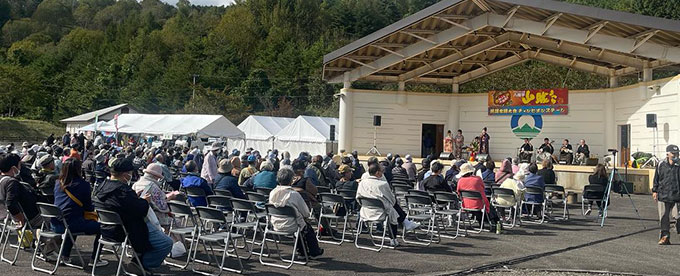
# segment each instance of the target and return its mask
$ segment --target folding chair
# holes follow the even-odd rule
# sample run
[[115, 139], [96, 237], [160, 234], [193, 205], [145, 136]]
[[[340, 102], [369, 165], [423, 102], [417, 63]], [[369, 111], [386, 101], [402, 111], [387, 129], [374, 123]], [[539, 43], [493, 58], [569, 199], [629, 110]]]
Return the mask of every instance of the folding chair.
[[[477, 191], [465, 190], [460, 190], [461, 202], [461, 206], [458, 218], [458, 223], [457, 230], [456, 234], [459, 235], [461, 223], [462, 221], [466, 235], [468, 231], [465, 225], [466, 221], [470, 225], [474, 233], [481, 233], [484, 229], [484, 224], [485, 218], [491, 224], [490, 220], [486, 214], [487, 211], [490, 206], [487, 206], [483, 199], [483, 197], [481, 193]], [[472, 222], [467, 215], [474, 212], [481, 212], [480, 228], [476, 229], [472, 226]], [[481, 209], [475, 208], [469, 208], [462, 206], [465, 199], [475, 200], [479, 200], [483, 205]]]
[[[271, 266], [288, 269], [294, 264], [307, 265], [309, 258], [307, 254], [307, 249], [304, 241], [300, 242], [302, 245], [302, 250], [304, 253], [304, 261], [296, 261], [296, 257], [298, 242], [302, 237], [303, 226], [298, 226], [294, 232], [277, 231], [273, 229], [273, 225], [271, 223], [271, 218], [274, 217], [283, 218], [289, 220], [296, 220], [297, 216], [296, 210], [292, 207], [288, 206], [276, 207], [270, 204], [265, 205], [267, 220], [267, 225], [266, 225], [260, 249], [259, 259], [260, 263], [266, 266]], [[287, 265], [270, 262], [266, 262], [263, 260], [264, 250], [267, 245], [268, 235], [271, 235], [276, 238], [274, 244], [276, 245], [277, 253], [281, 261], [288, 264]], [[279, 248], [279, 244], [283, 236], [294, 240], [293, 250], [290, 259], [284, 259]], [[266, 255], [271, 255], [269, 251]]]
[[[428, 197], [432, 198], [432, 196], [429, 192], [425, 191], [416, 190], [414, 189], [410, 189], [404, 197], [404, 200], [406, 195], [417, 195], [421, 196]], [[412, 210], [420, 212], [423, 212], [431, 210], [431, 208], [427, 207], [410, 207], [411, 209]], [[410, 208], [407, 206], [403, 206], [408, 208]]]
[[196, 187], [186, 187], [185, 189], [187, 197], [187, 203], [191, 205], [193, 207], [198, 207], [193, 205], [189, 199], [190, 198], [203, 198], [207, 200], [207, 196], [204, 190], [200, 188]]
[[[329, 219], [329, 226], [332, 226], [332, 220], [334, 220], [337, 228], [340, 220], [344, 219], [342, 230], [342, 235], [340, 239], [337, 239], [334, 235], [330, 235], [334, 241], [327, 241], [321, 239], [320, 231], [317, 231], [317, 238], [319, 242], [340, 245], [345, 241], [345, 237], [348, 223], [349, 209], [346, 205], [345, 199], [339, 195], [328, 193], [321, 193], [319, 195], [321, 199], [322, 208], [320, 208], [320, 213], [318, 222], [317, 229], [321, 229], [321, 220], [324, 218]], [[342, 217], [333, 213], [324, 214], [324, 206], [332, 210], [334, 208], [332, 207], [343, 208], [347, 211], [345, 213]], [[333, 233], [333, 229], [329, 229], [330, 232]]]
[[[505, 211], [509, 211], [509, 214], [513, 221], [509, 224], [505, 223], [503, 225], [509, 228], [514, 228], [516, 224], [519, 211], [517, 199], [512, 189], [504, 188], [493, 188], [493, 194], [491, 203], [496, 209], [501, 208]], [[508, 204], [501, 204], [498, 199], [502, 199], [508, 202]]]
[[[233, 214], [232, 213], [233, 208], [231, 203], [231, 199], [230, 198], [226, 196], [216, 195], [210, 195], [212, 196], [207, 196], [207, 198], [208, 206], [216, 208], [222, 211], [226, 217], [228, 217]], [[231, 218], [227, 220], [231, 221]]]
[[416, 241], [411, 240], [407, 240], [407, 231], [404, 225], [402, 239], [406, 243], [428, 246], [434, 241], [435, 231], [437, 235], [437, 243], [440, 240], [439, 231], [434, 229], [436, 226], [435, 213], [432, 200], [430, 196], [414, 195], [405, 195], [405, 199], [407, 207], [407, 216], [406, 218], [412, 221], [417, 221], [421, 223], [421, 225], [427, 222], [427, 228], [424, 232], [430, 236], [429, 240], [418, 237], [417, 233], [417, 229], [413, 230]]
[[265, 195], [263, 196], [269, 197], [269, 195], [273, 189], [269, 188], [259, 187], [254, 189], [256, 190], [255, 191], [260, 194]]
[[189, 265], [192, 259], [192, 253], [196, 242], [197, 247], [197, 239], [200, 229], [200, 224], [197, 220], [190, 206], [184, 202], [176, 201], [169, 201], [168, 205], [173, 216], [183, 221], [181, 226], [176, 225], [174, 220], [172, 220], [169, 230], [170, 234], [179, 235], [185, 242], [189, 240], [190, 245], [187, 251], [187, 260], [182, 264], [172, 262], [167, 259], [163, 263], [183, 269], [186, 269]]
[[256, 202], [264, 202], [264, 203], [268, 202], [268, 196], [261, 194], [257, 192], [246, 192], [246, 196], [248, 197], [248, 200]]
[[399, 201], [404, 208], [404, 197], [407, 193], [408, 195], [408, 191], [413, 189], [413, 187], [412, 186], [396, 184], [391, 186], [393, 187], [392, 188], [394, 193], [396, 197]]
[[[6, 213], [7, 215], [3, 223], [2, 236], [4, 239], [2, 242], [2, 249], [0, 253], [0, 260], [9, 263], [10, 265], [14, 265], [18, 258], [19, 253], [22, 249], [26, 249], [23, 242], [27, 231], [33, 233], [33, 229], [21, 206], [19, 204], [20, 212], [26, 219], [24, 225], [20, 227], [11, 217], [10, 211], [6, 207]], [[12, 248], [16, 248], [14, 256], [11, 260], [5, 257], [5, 253], [8, 246]], [[18, 238], [17, 244], [11, 244], [9, 240], [12, 233], [15, 233]], [[0, 201], [0, 204], [7, 206], [5, 201]]]
[[[239, 234], [240, 232], [245, 243], [243, 247], [236, 247], [242, 249], [246, 249], [249, 242], [250, 244], [249, 254], [245, 257], [240, 257], [243, 259], [249, 259], [254, 254], [258, 254], [253, 247], [260, 244], [257, 241], [257, 233], [262, 232], [262, 228], [260, 221], [266, 217], [266, 212], [261, 211], [256, 207], [256, 203], [252, 201], [240, 199], [232, 198], [231, 202], [233, 209], [233, 214], [230, 232]], [[248, 231], [252, 231], [253, 233], [252, 239], [248, 239]], [[246, 217], [245, 221], [240, 222], [241, 217]]]
[[[448, 220], [448, 226], [452, 226], [455, 220], [457, 223], [457, 217], [459, 213], [460, 209], [459, 208], [460, 204], [458, 198], [455, 193], [447, 192], [434, 192], [434, 200], [435, 206], [434, 210], [436, 219], [439, 219], [438, 228], [439, 233], [440, 231], [440, 237], [455, 239], [458, 237], [457, 233], [448, 233], [446, 225], [444, 222], [445, 219]], [[454, 221], [454, 216], [456, 218]]]
[[329, 187], [323, 186], [317, 186], [316, 189], [317, 187], [317, 192], [318, 194], [323, 193], [331, 193], [331, 189]]
[[[72, 233], [69, 229], [68, 225], [60, 209], [55, 205], [43, 203], [37, 203], [43, 221], [40, 228], [40, 232], [38, 232], [36, 240], [37, 241], [35, 249], [32, 256], [31, 264], [32, 270], [45, 273], [52, 275], [55, 273], [60, 263], [61, 257], [64, 247], [67, 238], [70, 239], [73, 245], [73, 249], [77, 253], [81, 266], [68, 263], [65, 263], [65, 265], [83, 270], [84, 261], [81, 254], [76, 245], [74, 236], [80, 235], [77, 233]], [[41, 268], [36, 265], [36, 260], [39, 250], [41, 253], [44, 247], [41, 247], [41, 242], [46, 239], [45, 244], [60, 236], [62, 241], [59, 249], [56, 262], [53, 268], [49, 270]], [[57, 220], [64, 225], [65, 229], [64, 233], [57, 233], [50, 230], [50, 220], [54, 219]]]
[[[556, 204], [563, 204], [562, 220], [569, 220], [569, 212], [567, 204], [567, 194], [563, 186], [555, 185], [545, 185], [544, 189], [545, 195], [546, 207], [548, 208], [547, 212], [552, 215], [553, 205]], [[559, 198], [551, 198], [555, 195], [559, 196]]]
[[[243, 272], [243, 265], [235, 246], [234, 239], [241, 238], [243, 235], [232, 233], [229, 231], [218, 231], [228, 225], [228, 221], [221, 210], [215, 208], [203, 207], [196, 207], [200, 219], [204, 226], [205, 232], [199, 231], [197, 245], [199, 241], [202, 244], [206, 254], [209, 254], [212, 260], [201, 262], [210, 265], [213, 260], [219, 269], [219, 273], [215, 274], [208, 272], [199, 270], [194, 267], [192, 271], [199, 274], [211, 276], [220, 275], [226, 270], [227, 271], [239, 274]], [[224, 266], [227, 256], [235, 256], [239, 266], [238, 269]], [[218, 261], [213, 244], [224, 245], [221, 262]], [[228, 255], [230, 244], [232, 248], [234, 255]], [[194, 256], [195, 256], [199, 246], [194, 247]], [[195, 257], [193, 263], [201, 261]], [[219, 229], [214, 231], [208, 229]]]
[[217, 195], [229, 197], [233, 197], [232, 193], [230, 191], [226, 190], [219, 189], [215, 189], [214, 191], [215, 195]]
[[[381, 200], [376, 199], [366, 198], [358, 198], [357, 200], [361, 208], [369, 208], [382, 210], [382, 215], [377, 219], [373, 219], [363, 218], [360, 214], [359, 217], [360, 217], [357, 231], [355, 235], [355, 246], [360, 249], [364, 249], [379, 252], [385, 247], [387, 248], [394, 249], [394, 247], [387, 246], [384, 244], [386, 239], [386, 235], [387, 231], [391, 231], [391, 227], [389, 225], [387, 215], [385, 208]], [[374, 246], [374, 247], [361, 246], [358, 241], [361, 234], [364, 223], [368, 223], [369, 233], [370, 239]], [[383, 229], [382, 237], [380, 237], [380, 245], [376, 244], [373, 233], [373, 227], [375, 223], [379, 223], [383, 225]], [[396, 233], [392, 233], [394, 238], [396, 238]]]
[[[123, 242], [111, 241], [101, 237], [98, 239], [95, 260], [99, 260], [102, 247], [108, 246], [112, 248], [115, 256], [118, 261], [116, 276], [120, 275], [121, 269], [125, 274], [129, 274], [123, 266], [123, 261], [126, 255], [128, 255], [128, 248], [131, 244], [128, 244], [129, 238], [128, 232], [124, 225], [122, 220], [118, 214], [111, 211], [100, 209], [96, 209], [99, 219], [99, 223], [103, 226], [119, 227], [123, 229], [125, 236]], [[134, 250], [130, 250], [132, 255], [133, 261], [136, 260], [141, 267], [142, 262], [137, 254]], [[92, 269], [92, 276], [95, 276], [96, 264]], [[146, 271], [142, 268], [142, 276], [146, 276]]]
[[520, 206], [523, 211], [526, 206], [531, 206], [531, 210], [527, 209], [526, 208], [528, 217], [531, 217], [533, 214], [536, 206], [539, 206], [541, 209], [540, 215], [540, 220], [537, 222], [527, 220], [527, 221], [522, 220], [522, 216], [520, 216], [520, 223], [528, 222], [526, 223], [542, 224], [545, 220], [546, 202], [545, 198], [540, 202], [530, 201], [526, 200], [527, 196], [539, 196], [544, 197], [544, 190], [540, 188], [534, 187], [526, 187], [524, 193], [525, 195], [521, 202]]
[[582, 215], [586, 216], [585, 205], [586, 203], [590, 204], [597, 203], [601, 204], [598, 207], [599, 209], [604, 201], [605, 187], [604, 185], [585, 185], [584, 188], [581, 199]]

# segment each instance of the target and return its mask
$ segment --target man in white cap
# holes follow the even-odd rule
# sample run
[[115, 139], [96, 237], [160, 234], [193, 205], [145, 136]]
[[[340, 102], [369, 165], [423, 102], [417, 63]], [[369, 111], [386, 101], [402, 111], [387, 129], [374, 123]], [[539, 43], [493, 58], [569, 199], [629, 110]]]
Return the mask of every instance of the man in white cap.
[[201, 171], [201, 177], [207, 180], [210, 185], [214, 187], [215, 181], [217, 174], [217, 154], [220, 149], [219, 144], [215, 143], [210, 146], [205, 146], [204, 149], [208, 152], [205, 156]]

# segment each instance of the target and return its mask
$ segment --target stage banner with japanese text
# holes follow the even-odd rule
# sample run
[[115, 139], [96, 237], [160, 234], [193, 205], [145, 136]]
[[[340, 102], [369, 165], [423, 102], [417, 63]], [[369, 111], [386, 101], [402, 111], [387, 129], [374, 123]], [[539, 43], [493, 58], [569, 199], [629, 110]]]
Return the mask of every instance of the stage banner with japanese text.
[[490, 91], [488, 95], [488, 114], [493, 116], [500, 115], [568, 115], [568, 88], [558, 88], [556, 89], [520, 90], [498, 91]]

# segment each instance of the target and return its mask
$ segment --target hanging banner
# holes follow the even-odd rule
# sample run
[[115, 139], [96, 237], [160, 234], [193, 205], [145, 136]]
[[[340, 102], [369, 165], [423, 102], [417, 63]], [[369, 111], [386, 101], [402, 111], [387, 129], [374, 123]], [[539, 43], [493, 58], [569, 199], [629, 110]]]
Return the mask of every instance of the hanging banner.
[[556, 89], [520, 90], [498, 91], [490, 91], [488, 94], [488, 115], [568, 115], [568, 88], [559, 88]]

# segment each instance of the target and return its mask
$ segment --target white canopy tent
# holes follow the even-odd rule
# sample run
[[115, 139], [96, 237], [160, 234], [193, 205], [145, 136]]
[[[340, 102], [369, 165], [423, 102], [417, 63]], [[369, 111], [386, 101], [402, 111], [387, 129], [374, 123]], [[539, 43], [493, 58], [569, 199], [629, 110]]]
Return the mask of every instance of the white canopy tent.
[[251, 115], [242, 122], [238, 127], [245, 135], [245, 139], [229, 139], [228, 142], [230, 146], [238, 149], [243, 149], [251, 147], [261, 152], [265, 152], [274, 147], [275, 135], [285, 127], [295, 120], [294, 118], [279, 117], [259, 116]]
[[98, 121], [100, 122], [93, 123], [91, 124], [78, 129], [76, 130], [79, 132], [88, 132], [99, 131], [103, 128], [101, 127], [107, 126], [107, 123], [109, 122], [103, 121]]
[[[313, 155], [322, 154], [338, 149], [335, 145], [338, 141], [330, 142], [330, 131], [331, 125], [338, 125], [338, 118], [299, 116], [292, 122], [275, 135], [274, 146], [280, 151], [287, 151], [291, 153], [291, 156], [297, 156], [301, 152], [308, 152]], [[336, 128], [335, 133], [335, 137], [339, 136]]]
[[229, 138], [244, 137], [244, 133], [240, 130], [230, 121], [222, 115], [173, 114], [122, 114], [118, 116], [117, 129], [115, 119], [108, 122], [100, 127], [99, 131], [135, 134], [166, 135], [180, 136], [183, 135], [195, 135], [198, 137], [220, 137]]

